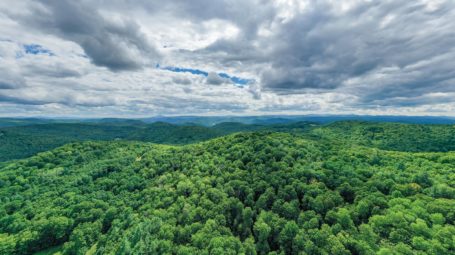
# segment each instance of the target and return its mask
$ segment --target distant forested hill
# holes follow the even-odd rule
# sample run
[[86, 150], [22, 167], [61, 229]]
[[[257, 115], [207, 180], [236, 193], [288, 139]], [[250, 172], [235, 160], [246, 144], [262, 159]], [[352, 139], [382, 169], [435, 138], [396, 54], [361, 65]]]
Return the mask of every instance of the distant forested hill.
[[348, 143], [374, 147], [387, 150], [418, 152], [432, 151], [436, 152], [455, 151], [455, 125], [413, 124], [389, 123], [366, 122], [352, 121], [342, 121], [333, 123], [311, 131], [313, 134], [327, 138], [332, 141], [341, 141]]
[[263, 116], [167, 116], [161, 116], [146, 118], [129, 119], [125, 118], [59, 118], [55, 119], [47, 118], [12, 118], [0, 117], [0, 127], [33, 125], [38, 124], [65, 123], [130, 123], [149, 123], [162, 122], [179, 125], [192, 125], [213, 126], [222, 123], [239, 123], [251, 125], [262, 125], [285, 124], [300, 122], [314, 122], [323, 124], [327, 124], [339, 121], [347, 121], [351, 120], [358, 121], [385, 122], [419, 124], [455, 124], [455, 117], [433, 116], [384, 116], [362, 115], [272, 115], [267, 115]]
[[92, 140], [95, 141], [126, 140], [152, 142], [163, 144], [172, 144], [176, 145], [187, 144], [206, 140], [240, 131], [257, 131], [259, 130], [303, 132], [317, 124], [307, 122], [303, 122], [288, 124], [266, 125], [250, 125], [239, 123], [223, 123], [210, 127], [195, 125], [178, 125], [161, 122], [149, 124], [136, 121], [124, 121], [110, 122], [95, 123], [52, 123], [20, 126], [0, 128], [0, 161], [22, 158], [31, 156], [37, 153], [55, 148], [71, 142]]
[[210, 127], [195, 125], [178, 125], [161, 122], [147, 124], [143, 122], [130, 120], [115, 121], [106, 119], [102, 122], [91, 123], [87, 122], [81, 123], [51, 123], [0, 128], [0, 162], [32, 156], [39, 152], [46, 151], [71, 142], [91, 140], [95, 141], [124, 140], [139, 141], [178, 145], [194, 143], [237, 132], [263, 131], [297, 133], [314, 140], [326, 140], [331, 143], [343, 143], [368, 146], [388, 150], [416, 152], [420, 151], [424, 152], [449, 151], [455, 150], [455, 125], [406, 124], [351, 121], [342, 121], [324, 125], [313, 122], [296, 122], [281, 124], [273, 124], [265, 125], [231, 122], [221, 123]]
[[52, 123], [50, 124], [43, 124], [0, 128], [0, 161], [26, 157], [36, 154], [38, 152], [49, 150], [68, 143], [77, 141], [98, 140], [131, 140], [170, 144], [185, 144], [217, 137], [226, 134], [221, 131], [200, 126], [181, 126], [164, 123], [155, 123], [151, 124], [137, 123], [132, 124], [128, 123]]
[[455, 216], [455, 152], [437, 153], [422, 153], [387, 151], [343, 142], [329, 142], [329, 137], [309, 140], [298, 134], [262, 131], [235, 134], [190, 145], [178, 146], [122, 141], [72, 143], [22, 160], [10, 161], [0, 168], [0, 254], [23, 254], [60, 252], [65, 254], [333, 254], [455, 254]]
[[273, 116], [269, 115], [267, 116], [198, 116], [189, 116], [159, 117], [145, 118], [140, 120], [148, 123], [160, 121], [175, 124], [181, 124], [192, 123], [200, 125], [209, 126], [225, 122], [236, 122], [246, 124], [257, 124], [261, 125], [280, 124], [285, 124], [295, 122], [316, 122], [326, 124], [338, 121], [347, 121], [351, 120], [360, 121], [388, 122], [399, 123], [426, 124], [455, 124], [455, 117], [431, 116], [396, 116], [352, 115], [279, 115]]

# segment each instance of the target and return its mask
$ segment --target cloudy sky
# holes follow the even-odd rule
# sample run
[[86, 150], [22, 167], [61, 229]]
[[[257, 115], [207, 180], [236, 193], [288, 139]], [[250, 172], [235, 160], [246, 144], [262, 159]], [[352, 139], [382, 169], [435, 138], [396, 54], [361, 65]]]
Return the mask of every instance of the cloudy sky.
[[279, 0], [275, 1], [257, 0], [89, 0], [1, 0], [0, 5], [0, 116], [41, 116], [136, 117], [160, 115], [226, 115], [297, 114], [350, 114], [455, 115], [455, 1], [451, 0], [348, 0]]

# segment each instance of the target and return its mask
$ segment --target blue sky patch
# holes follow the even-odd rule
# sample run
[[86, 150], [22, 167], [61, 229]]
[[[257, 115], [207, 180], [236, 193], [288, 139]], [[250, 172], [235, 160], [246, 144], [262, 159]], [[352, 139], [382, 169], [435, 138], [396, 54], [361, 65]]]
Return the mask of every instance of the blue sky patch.
[[[184, 68], [168, 66], [167, 67], [163, 67], [160, 69], [162, 69], [174, 72], [185, 72], [197, 75], [208, 76], [208, 72], [203, 71], [198, 69]], [[159, 68], [159, 65], [158, 66]]]
[[[198, 69], [186, 68], [185, 68], [170, 66], [162, 67], [158, 64], [157, 63], [156, 68], [157, 68], [174, 72], [179, 72], [190, 73], [195, 75], [199, 75], [207, 77], [209, 72]], [[241, 78], [236, 76], [232, 76], [228, 74], [224, 73], [218, 73], [219, 76], [230, 80], [236, 85], [241, 85], [239, 86], [246, 85], [254, 81], [253, 79], [249, 79]]]
[[254, 81], [253, 79], [248, 79], [242, 78], [235, 76], [231, 76], [225, 73], [218, 73], [218, 74], [220, 77], [230, 79], [234, 84], [245, 85]]
[[34, 55], [43, 54], [50, 56], [54, 56], [55, 54], [51, 51], [48, 49], [47, 49], [40, 45], [36, 44], [26, 44], [23, 46], [26, 54], [30, 54]]

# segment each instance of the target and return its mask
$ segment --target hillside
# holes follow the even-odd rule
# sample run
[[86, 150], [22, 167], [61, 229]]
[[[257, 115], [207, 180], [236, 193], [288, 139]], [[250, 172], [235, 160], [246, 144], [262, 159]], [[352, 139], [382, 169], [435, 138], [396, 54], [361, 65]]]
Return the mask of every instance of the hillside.
[[190, 145], [174, 146], [122, 141], [73, 143], [23, 160], [12, 161], [0, 169], [0, 254], [28, 254], [52, 248], [66, 254], [138, 254], [450, 254], [455, 252], [453, 237], [455, 233], [455, 152], [437, 153], [396, 152], [343, 143], [332, 143], [327, 140], [309, 140], [299, 135], [271, 132], [253, 132], [236, 134]]
[[271, 124], [267, 125], [251, 124], [245, 124], [234, 122], [227, 122], [208, 127], [191, 124], [183, 125], [178, 125], [161, 122], [147, 124], [139, 121], [129, 120], [113, 120], [107, 119], [102, 122], [92, 123], [52, 123], [0, 128], [0, 162], [15, 159], [25, 158], [34, 155], [39, 152], [47, 151], [71, 142], [92, 140], [97, 141], [124, 140], [150, 142], [162, 144], [180, 145], [194, 143], [237, 132], [254, 131], [266, 131], [296, 133], [313, 140], [325, 140], [331, 143], [340, 143], [367, 146], [388, 150], [418, 152], [442, 152], [455, 150], [455, 125], [434, 125], [364, 122], [356, 121], [342, 121], [324, 125], [313, 122], [295, 122], [283, 124]]
[[135, 121], [119, 121], [105, 120], [105, 122], [91, 123], [52, 123], [0, 128], [0, 162], [15, 159], [25, 158], [34, 155], [39, 152], [47, 151], [71, 142], [84, 141], [100, 141], [121, 140], [138, 141], [177, 145], [188, 144], [207, 140], [236, 132], [267, 130], [272, 131], [295, 132], [304, 133], [317, 125], [311, 122], [301, 122], [286, 124], [264, 125], [258, 125], [254, 124], [250, 125], [240, 123], [228, 122], [218, 124], [212, 127], [208, 127], [196, 125], [178, 125], [161, 122], [156, 122], [151, 124]]
[[181, 126], [164, 123], [155, 123], [151, 124], [122, 122], [120, 123], [56, 123], [0, 128], [0, 161], [22, 158], [31, 156], [39, 152], [46, 151], [71, 142], [93, 140], [98, 141], [102, 140], [106, 141], [113, 140], [130, 140], [151, 142], [169, 144], [184, 144], [206, 140], [226, 134], [225, 132], [200, 126]]
[[433, 125], [413, 124], [391, 123], [363, 122], [355, 121], [344, 121], [337, 122], [312, 130], [311, 133], [319, 137], [324, 137], [331, 141], [340, 141], [347, 143], [360, 145], [379, 148], [380, 149], [400, 151], [419, 152], [443, 152], [455, 150], [455, 125]]

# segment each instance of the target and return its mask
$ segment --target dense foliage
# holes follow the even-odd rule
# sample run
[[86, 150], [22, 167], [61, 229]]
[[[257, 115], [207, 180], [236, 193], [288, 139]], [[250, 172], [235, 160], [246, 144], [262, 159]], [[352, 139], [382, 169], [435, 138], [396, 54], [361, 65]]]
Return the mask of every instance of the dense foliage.
[[107, 119], [103, 122], [95, 123], [52, 123], [0, 128], [0, 162], [32, 156], [39, 152], [47, 151], [71, 142], [93, 140], [119, 140], [140, 141], [178, 145], [198, 142], [237, 132], [267, 130], [302, 134], [311, 139], [321, 139], [339, 143], [354, 144], [389, 150], [418, 152], [455, 151], [455, 125], [434, 125], [383, 123], [348, 121], [338, 122], [326, 125], [322, 125], [312, 122], [302, 122], [264, 125], [254, 124], [246, 124], [230, 122], [222, 123], [209, 127], [200, 126], [191, 124], [177, 125], [160, 122], [150, 124], [146, 124], [140, 121], [115, 121]]
[[144, 141], [168, 144], [185, 144], [210, 139], [227, 133], [218, 130], [200, 126], [181, 126], [164, 123], [155, 123], [151, 124], [137, 123], [52, 123], [50, 124], [44, 124], [12, 127], [0, 128], [0, 161], [3, 161], [31, 156], [39, 152], [50, 150], [68, 143], [77, 141], [98, 140], [129, 140]]
[[354, 121], [345, 121], [343, 122], [337, 122], [314, 130], [313, 133], [327, 138], [332, 141], [339, 140], [346, 142], [388, 150], [419, 152], [431, 151], [436, 152], [455, 151], [455, 125], [433, 125], [411, 124], [389, 123], [362, 122]]
[[184, 125], [176, 125], [160, 122], [148, 124], [138, 121], [127, 121], [107, 122], [113, 120], [105, 120], [105, 122], [95, 123], [52, 123], [0, 128], [0, 162], [3, 161], [28, 157], [34, 155], [39, 152], [47, 151], [71, 142], [93, 140], [109, 141], [110, 140], [123, 140], [153, 142], [163, 144], [172, 144], [177, 145], [193, 143], [237, 132], [244, 131], [266, 130], [281, 131], [303, 132], [313, 127], [314, 123], [305, 122], [301, 122], [289, 124], [261, 125], [249, 125], [238, 123], [222, 123], [211, 127], [207, 127], [190, 124]]
[[435, 153], [420, 153], [389, 151], [322, 139], [311, 140], [295, 134], [270, 132], [236, 134], [191, 145], [173, 146], [121, 141], [72, 143], [27, 159], [9, 162], [0, 169], [0, 254], [29, 254], [52, 247], [66, 254], [449, 254], [455, 253], [455, 152]]

